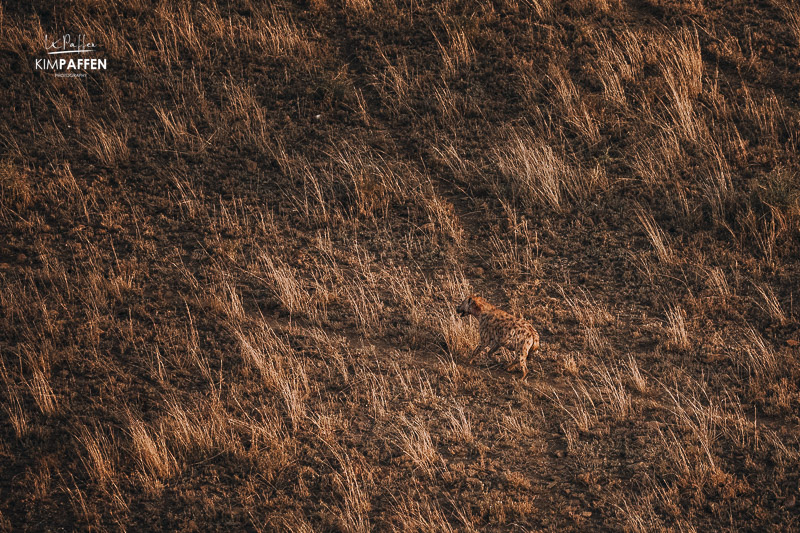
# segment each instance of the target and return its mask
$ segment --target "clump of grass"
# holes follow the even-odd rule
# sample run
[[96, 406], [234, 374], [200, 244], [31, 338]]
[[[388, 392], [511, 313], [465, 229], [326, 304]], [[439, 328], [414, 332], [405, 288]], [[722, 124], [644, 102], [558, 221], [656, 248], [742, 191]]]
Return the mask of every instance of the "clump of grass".
[[443, 44], [437, 40], [440, 50], [442, 58], [444, 72], [446, 76], [453, 76], [463, 69], [469, 67], [474, 60], [475, 52], [464, 30], [457, 28], [447, 28], [448, 44]]
[[728, 301], [731, 295], [731, 290], [726, 276], [723, 270], [718, 267], [709, 268], [707, 275], [707, 285], [716, 295], [724, 303]]
[[698, 33], [682, 27], [676, 34], [668, 36], [660, 44], [660, 50], [663, 54], [661, 58], [663, 71], [671, 90], [685, 90], [688, 98], [696, 98], [702, 91], [703, 64]]
[[563, 287], [559, 287], [562, 297], [572, 313], [575, 319], [583, 327], [583, 336], [586, 347], [594, 353], [603, 353], [611, 349], [608, 341], [599, 328], [610, 325], [614, 319], [604, 305], [598, 304], [590, 294], [583, 289], [580, 290], [580, 296], [571, 297], [566, 295]]
[[334, 448], [333, 452], [339, 466], [334, 473], [334, 479], [336, 490], [342, 502], [336, 510], [340, 520], [343, 531], [355, 533], [366, 533], [372, 530], [369, 512], [372, 508], [370, 495], [367, 489], [363, 486], [364, 470], [364, 465], [360, 464], [342, 449]]
[[726, 227], [729, 212], [734, 196], [734, 191], [731, 178], [731, 172], [728, 163], [719, 147], [714, 142], [711, 146], [709, 157], [711, 162], [710, 167], [704, 177], [702, 186], [706, 200], [711, 208], [711, 213], [714, 224], [720, 227]]
[[292, 352], [291, 347], [281, 338], [264, 322], [246, 334], [238, 328], [234, 333], [239, 343], [242, 358], [247, 365], [257, 370], [264, 380], [269, 383], [278, 384], [274, 374], [280, 370], [276, 366], [281, 359], [289, 357]]
[[264, 274], [271, 283], [271, 288], [285, 309], [292, 315], [305, 316], [315, 316], [315, 311], [309, 293], [303, 288], [299, 272], [294, 268], [283, 261], [280, 257], [263, 252], [258, 259], [258, 271]]
[[796, 41], [796, 45], [800, 45], [800, 11], [795, 3], [784, 0], [772, 0], [773, 4], [778, 6], [786, 21]]
[[623, 30], [614, 33], [612, 38], [607, 32], [597, 32], [593, 34], [594, 42], [598, 55], [597, 72], [602, 85], [605, 98], [623, 108], [627, 106], [627, 100], [624, 85], [639, 78], [642, 74], [644, 62], [644, 51], [639, 38], [633, 31]]
[[607, 407], [616, 420], [621, 420], [626, 419], [630, 416], [632, 408], [632, 400], [623, 381], [621, 373], [618, 369], [611, 370], [603, 363], [594, 375], [597, 382], [601, 387], [601, 393], [605, 398]]
[[527, 4], [539, 20], [544, 20], [550, 17], [553, 11], [553, 0], [530, 0]]
[[12, 208], [18, 213], [23, 212], [25, 209], [30, 206], [34, 198], [34, 192], [33, 181], [28, 171], [21, 168], [12, 161], [8, 159], [3, 159], [0, 163], [0, 200], [2, 200], [0, 207], [0, 212], [5, 218], [7, 209]]
[[744, 342], [737, 347], [735, 359], [742, 368], [746, 369], [748, 375], [757, 378], [763, 378], [771, 376], [776, 371], [778, 360], [776, 353], [773, 349], [753, 327], [748, 327], [744, 333]]
[[492, 251], [492, 266], [509, 278], [526, 274], [540, 275], [541, 271], [541, 264], [538, 257], [539, 242], [537, 234], [529, 229], [528, 219], [518, 216], [517, 210], [511, 205], [502, 202], [510, 230], [507, 235], [492, 235], [489, 240]]
[[753, 95], [753, 90], [745, 84], [741, 87], [744, 93], [745, 104], [740, 111], [747, 120], [763, 138], [765, 143], [775, 144], [778, 140], [780, 132], [786, 128], [785, 104], [779, 100], [773, 91], [767, 90], [757, 96]]
[[495, 150], [495, 161], [501, 173], [511, 183], [513, 194], [527, 207], [534, 210], [540, 209], [542, 205], [558, 210], [562, 209], [569, 200], [584, 198], [603, 182], [603, 175], [592, 172], [583, 172], [566, 161], [554, 148], [533, 135], [530, 131], [515, 129], [510, 132], [505, 143]]
[[88, 139], [84, 145], [88, 152], [98, 161], [108, 167], [114, 168], [120, 163], [128, 160], [130, 153], [128, 146], [128, 127], [122, 124], [113, 126], [101, 120], [91, 122], [88, 127]]
[[594, 117], [587, 107], [585, 98], [580, 94], [569, 73], [563, 66], [552, 63], [548, 71], [548, 78], [552, 85], [555, 95], [554, 101], [567, 121], [577, 134], [591, 144], [597, 143], [600, 139], [600, 132]]
[[156, 490], [162, 482], [174, 475], [179, 469], [178, 463], [171, 451], [169, 450], [163, 429], [152, 429], [140, 419], [132, 418], [129, 424], [129, 433], [140, 474], [143, 476], [145, 487], [151, 490]]
[[[301, 30], [290, 16], [281, 12], [274, 5], [268, 13], [258, 13], [254, 30], [245, 33], [253, 42], [258, 44], [260, 49], [265, 51], [268, 55], [280, 57], [291, 57], [299, 59], [311, 58], [315, 50], [314, 45], [309, 35], [305, 31]], [[306, 64], [313, 65], [311, 60]]]
[[428, 479], [433, 479], [435, 475], [444, 465], [440, 455], [433, 443], [431, 435], [424, 420], [417, 418], [410, 420], [402, 418], [403, 426], [396, 427], [396, 443], [402, 452], [412, 463], [415, 469], [421, 471]]
[[116, 468], [114, 455], [116, 448], [110, 437], [100, 427], [95, 427], [91, 429], [87, 426], [83, 426], [78, 433], [76, 437], [86, 453], [86, 457], [83, 461], [87, 471], [94, 481], [101, 485], [106, 485], [114, 481], [116, 477]]
[[691, 346], [691, 344], [685, 318], [685, 311], [678, 305], [673, 306], [671, 304], [666, 311], [668, 339], [667, 340], [667, 348], [679, 351], [687, 351]]
[[597, 421], [597, 412], [595, 404], [589, 391], [581, 380], [576, 383], [574, 381], [571, 386], [575, 402], [571, 406], [567, 405], [556, 392], [552, 392], [552, 399], [557, 406], [572, 420], [577, 428], [583, 432], [589, 432]]
[[446, 415], [446, 419], [451, 431], [451, 433], [456, 441], [469, 444], [473, 442], [475, 438], [472, 429], [472, 424], [469, 416], [465, 411], [464, 406], [458, 405], [448, 411]]
[[757, 299], [757, 303], [761, 308], [773, 321], [782, 326], [786, 325], [788, 323], [788, 319], [779, 301], [771, 288], [766, 285], [756, 285], [755, 288], [760, 297], [760, 301]]
[[409, 67], [405, 56], [400, 56], [393, 60], [381, 49], [379, 53], [383, 63], [381, 71], [373, 75], [374, 83], [382, 98], [393, 110], [397, 114], [408, 111], [411, 107], [410, 97], [418, 88], [418, 81]]
[[385, 324], [383, 318], [384, 304], [379, 292], [364, 281], [356, 279], [344, 289], [346, 301], [348, 302], [357, 326], [361, 333], [367, 335], [375, 335], [383, 333], [385, 329]]
[[720, 414], [718, 406], [708, 399], [705, 386], [701, 384], [699, 388], [687, 393], [677, 390], [665, 389], [670, 399], [670, 410], [676, 418], [676, 422], [681, 431], [676, 434], [671, 427], [667, 429], [668, 436], [659, 430], [665, 448], [671, 457], [673, 465], [679, 475], [699, 486], [705, 485], [712, 475], [719, 472], [715, 446], [720, 436]]
[[370, 15], [373, 11], [373, 0], [346, 0], [345, 5], [348, 11], [353, 13], [359, 17], [364, 17]]
[[51, 415], [56, 413], [58, 409], [58, 401], [51, 384], [50, 377], [39, 369], [34, 369], [32, 378], [27, 381], [28, 388], [37, 406], [43, 414]]
[[[434, 533], [451, 533], [458, 530], [452, 527], [446, 513], [435, 499], [432, 499], [416, 490], [413, 494], [401, 494], [391, 508], [394, 514], [394, 522], [399, 530], [408, 531], [424, 531]], [[457, 516], [462, 523], [465, 531], [476, 531], [469, 520], [463, 516], [463, 510], [456, 509]]]
[[428, 232], [435, 238], [441, 236], [445, 237], [446, 242], [451, 242], [458, 248], [462, 246], [464, 231], [462, 226], [458, 218], [455, 213], [453, 205], [436, 193], [431, 186], [428, 193], [421, 195], [420, 201], [428, 217], [429, 223], [424, 227], [429, 228]]
[[637, 217], [654, 249], [659, 260], [663, 263], [669, 263], [673, 261], [675, 256], [667, 237], [656, 222], [651, 212], [640, 207], [636, 212]]
[[569, 353], [561, 358], [561, 364], [564, 371], [567, 375], [574, 377], [578, 375], [580, 371], [580, 363], [578, 357], [573, 353]]
[[647, 393], [648, 388], [647, 379], [642, 373], [633, 355], [629, 355], [628, 361], [626, 363], [626, 368], [627, 366], [629, 380], [635, 390], [641, 394]]
[[458, 317], [455, 313], [451, 312], [439, 318], [439, 328], [444, 338], [445, 344], [449, 353], [457, 360], [465, 360], [472, 352], [478, 344], [479, 338], [477, 328], [470, 322], [469, 318]]
[[462, 154], [454, 142], [450, 141], [443, 141], [439, 144], [431, 148], [438, 159], [449, 169], [457, 183], [471, 183], [475, 176], [479, 171], [476, 164], [468, 157]]
[[7, 395], [8, 400], [5, 404], [4, 409], [13, 428], [15, 434], [18, 439], [25, 437], [29, 432], [31, 427], [29, 423], [29, 418], [23, 407], [16, 389], [9, 388]]
[[329, 151], [328, 157], [336, 169], [336, 174], [329, 177], [332, 183], [342, 182], [342, 175], [347, 188], [347, 196], [344, 206], [352, 217], [387, 217], [390, 204], [395, 200], [405, 198], [410, 188], [414, 186], [413, 179], [405, 180], [414, 176], [402, 176], [378, 153], [363, 146], [344, 141], [338, 144]]

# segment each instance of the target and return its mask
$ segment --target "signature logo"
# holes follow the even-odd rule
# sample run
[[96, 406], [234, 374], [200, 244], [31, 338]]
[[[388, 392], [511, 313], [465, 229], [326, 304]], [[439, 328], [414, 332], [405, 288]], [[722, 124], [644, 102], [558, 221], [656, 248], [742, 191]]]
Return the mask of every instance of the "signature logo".
[[[45, 35], [46, 45], [45, 50], [48, 57], [35, 59], [34, 69], [36, 70], [52, 72], [56, 77], [86, 77], [87, 71], [107, 70], [107, 58], [83, 56], [83, 54], [95, 54], [100, 51], [97, 44], [88, 40], [85, 34], [78, 34], [75, 38], [70, 34], [65, 34], [54, 40]], [[70, 56], [58, 57], [62, 55], [75, 54], [79, 56]]]
[[51, 42], [46, 34], [45, 38], [48, 43], [47, 50], [49, 55], [60, 54], [81, 53], [92, 52], [96, 51], [97, 45], [92, 42], [87, 42], [85, 34], [79, 34], [77, 37], [77, 41], [73, 41], [70, 34], [65, 34], [57, 40]]

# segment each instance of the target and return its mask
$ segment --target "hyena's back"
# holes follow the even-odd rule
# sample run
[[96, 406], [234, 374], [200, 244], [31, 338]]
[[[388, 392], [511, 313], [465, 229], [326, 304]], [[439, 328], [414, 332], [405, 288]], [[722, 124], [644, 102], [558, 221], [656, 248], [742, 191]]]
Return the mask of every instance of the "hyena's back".
[[527, 375], [527, 360], [531, 353], [539, 348], [539, 335], [533, 326], [523, 319], [514, 316], [492, 305], [482, 298], [477, 296], [469, 296], [458, 308], [459, 313], [475, 315], [479, 320], [480, 343], [473, 354], [470, 363], [488, 346], [490, 355], [502, 346], [510, 350], [518, 357], [518, 361], [513, 363], [508, 367], [509, 371], [518, 364], [523, 372], [523, 380]]

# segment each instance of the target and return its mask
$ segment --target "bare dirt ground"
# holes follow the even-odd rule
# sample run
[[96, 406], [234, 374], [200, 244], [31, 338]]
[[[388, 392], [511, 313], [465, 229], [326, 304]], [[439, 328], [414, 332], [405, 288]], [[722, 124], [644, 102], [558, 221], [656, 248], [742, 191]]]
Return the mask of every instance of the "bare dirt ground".
[[[550, 0], [421, 3], [390, 0], [157, 3], [126, 0], [116, 3], [6, 3], [0, 6], [0, 86], [4, 110], [0, 136], [0, 523], [4, 530], [449, 531], [788, 531], [800, 528], [799, 335], [794, 299], [800, 279], [800, 159], [800, 8], [789, 2]], [[539, 330], [543, 346], [526, 382], [487, 358], [465, 364], [478, 339], [476, 323], [456, 316], [455, 306], [471, 292], [528, 319]], [[86, 34], [109, 65], [82, 78], [60, 78], [34, 67], [52, 36]]]

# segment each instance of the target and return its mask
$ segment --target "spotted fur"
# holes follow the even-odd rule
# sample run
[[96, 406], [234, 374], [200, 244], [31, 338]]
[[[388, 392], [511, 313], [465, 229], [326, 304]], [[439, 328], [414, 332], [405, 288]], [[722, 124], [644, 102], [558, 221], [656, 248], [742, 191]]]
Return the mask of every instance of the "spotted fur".
[[531, 353], [539, 348], [539, 335], [532, 325], [520, 318], [514, 316], [494, 306], [481, 297], [470, 295], [458, 306], [457, 311], [462, 316], [471, 315], [476, 317], [479, 321], [479, 327], [480, 341], [470, 359], [470, 365], [478, 357], [485, 348], [489, 348], [487, 356], [494, 354], [500, 347], [504, 347], [517, 355], [518, 361], [512, 363], [506, 368], [510, 372], [514, 367], [519, 366], [523, 374], [521, 378], [525, 379], [528, 373], [527, 366], [527, 360]]

